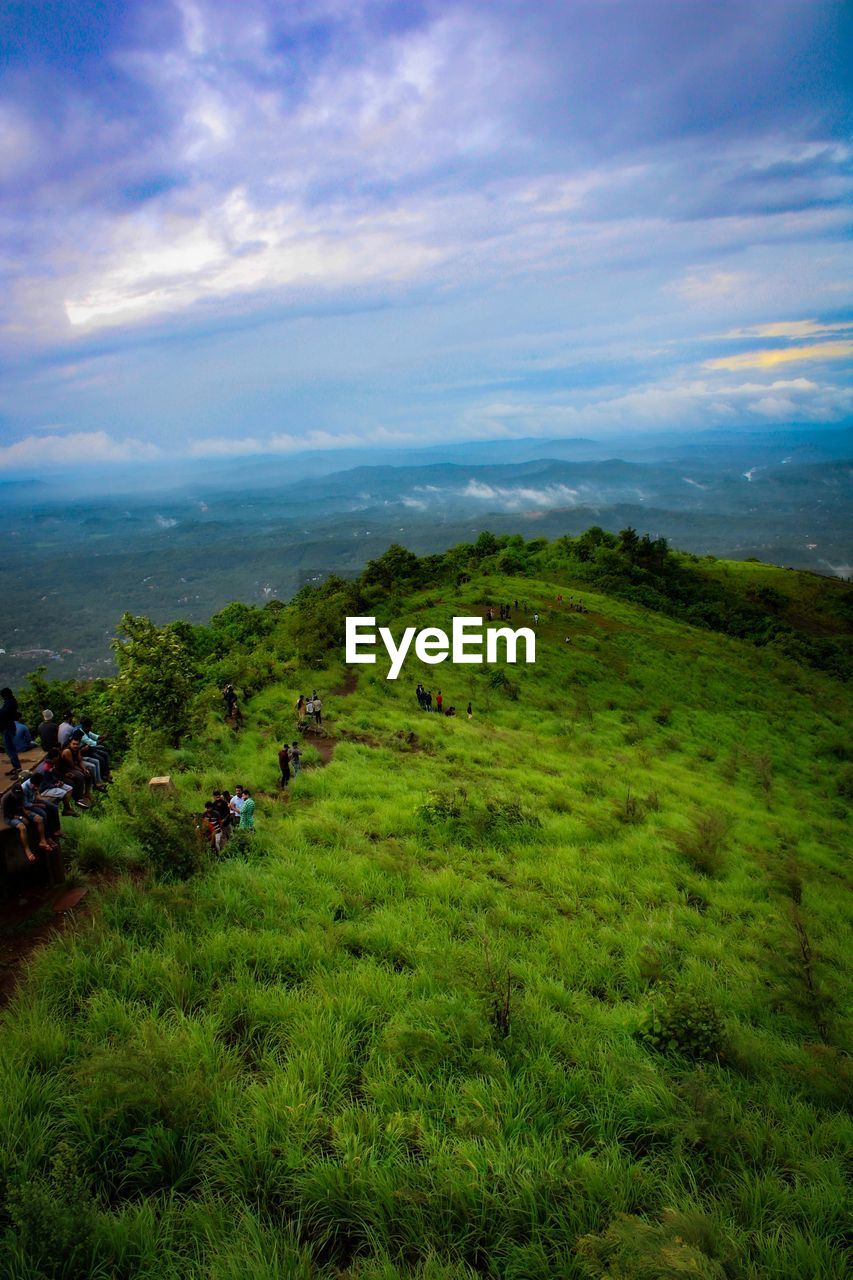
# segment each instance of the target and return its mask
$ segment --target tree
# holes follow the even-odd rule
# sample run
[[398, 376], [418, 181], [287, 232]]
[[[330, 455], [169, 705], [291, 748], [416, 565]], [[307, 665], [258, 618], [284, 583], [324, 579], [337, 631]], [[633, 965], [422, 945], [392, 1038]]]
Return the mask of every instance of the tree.
[[169, 625], [159, 628], [146, 617], [124, 613], [119, 626], [119, 637], [114, 643], [118, 672], [114, 686], [116, 701], [124, 717], [140, 727], [152, 730], [166, 730], [176, 745], [188, 727], [190, 703], [193, 695], [195, 670], [184, 638], [178, 626]]
[[420, 578], [420, 566], [418, 557], [407, 549], [396, 543], [389, 546], [382, 556], [368, 562], [361, 576], [360, 582], [365, 591], [369, 593], [376, 588], [387, 591], [419, 584]]

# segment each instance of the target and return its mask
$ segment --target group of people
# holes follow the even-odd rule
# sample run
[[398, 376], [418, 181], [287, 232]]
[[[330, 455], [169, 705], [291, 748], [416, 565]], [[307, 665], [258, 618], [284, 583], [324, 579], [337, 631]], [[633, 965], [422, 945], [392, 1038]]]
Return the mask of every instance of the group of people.
[[[499, 620], [509, 620], [513, 609], [518, 610], [519, 606], [518, 600], [516, 599], [513, 606], [508, 603], [498, 605], [499, 616]], [[495, 618], [495, 611], [493, 606], [489, 606], [487, 610], [487, 620], [492, 622]]]
[[[439, 688], [434, 698], [431, 690], [427, 690], [423, 684], [419, 682], [416, 688], [416, 695], [419, 707], [424, 711], [442, 714], [448, 717], [455, 717], [457, 713], [455, 706], [450, 705], [445, 708], [443, 693]], [[470, 700], [467, 707], [467, 716], [469, 720], [473, 718], [473, 710]]]
[[296, 718], [298, 723], [306, 720], [319, 726], [322, 725], [322, 713], [323, 705], [320, 697], [315, 690], [307, 700], [304, 694], [300, 694], [295, 705]]
[[214, 850], [219, 851], [234, 830], [254, 831], [255, 802], [249, 789], [237, 784], [233, 794], [227, 790], [213, 790], [212, 799], [205, 802], [204, 810], [199, 816], [197, 826], [204, 838]]
[[[91, 718], [85, 717], [78, 719], [67, 709], [58, 723], [52, 711], [45, 708], [34, 737], [21, 719], [17, 702], [11, 689], [0, 690], [0, 726], [10, 766], [5, 775], [12, 781], [0, 800], [0, 815], [6, 828], [15, 830], [27, 862], [36, 862], [39, 856], [57, 852], [62, 834], [61, 817], [77, 817], [79, 811], [90, 808], [92, 791], [105, 791], [112, 779], [109, 751], [105, 745], [105, 736], [94, 732]], [[37, 746], [44, 752], [42, 759], [30, 770], [22, 771], [20, 754]]]

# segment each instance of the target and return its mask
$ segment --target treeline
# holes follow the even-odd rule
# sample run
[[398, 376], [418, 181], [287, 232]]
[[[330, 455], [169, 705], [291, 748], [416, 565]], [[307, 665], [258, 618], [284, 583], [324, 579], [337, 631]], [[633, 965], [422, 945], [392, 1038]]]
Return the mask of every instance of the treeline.
[[[616, 534], [595, 526], [577, 537], [562, 537], [554, 541], [482, 532], [475, 542], [456, 545], [444, 553], [420, 557], [396, 543], [351, 580], [332, 575], [321, 584], [304, 586], [287, 604], [275, 599], [262, 607], [233, 602], [201, 626], [179, 620], [159, 627], [143, 616], [123, 615], [114, 646], [118, 671], [114, 678], [82, 684], [46, 681], [43, 667], [33, 674], [19, 699], [26, 720], [37, 725], [44, 707], [90, 714], [120, 748], [136, 727], [162, 732], [176, 743], [195, 725], [199, 728], [218, 701], [223, 685], [231, 680], [247, 698], [288, 671], [322, 665], [330, 651], [343, 652], [345, 617], [372, 612], [391, 622], [405, 598], [416, 591], [438, 591], [463, 584], [477, 573], [565, 581], [567, 592], [582, 586], [656, 611], [678, 620], [765, 646], [845, 680], [851, 673], [849, 626], [853, 612], [853, 591], [826, 580], [827, 634], [817, 635], [791, 622], [794, 602], [782, 591], [767, 585], [740, 586], [714, 576], [713, 560], [673, 551], [664, 539], [641, 535], [629, 527]], [[529, 595], [520, 585], [516, 595]]]

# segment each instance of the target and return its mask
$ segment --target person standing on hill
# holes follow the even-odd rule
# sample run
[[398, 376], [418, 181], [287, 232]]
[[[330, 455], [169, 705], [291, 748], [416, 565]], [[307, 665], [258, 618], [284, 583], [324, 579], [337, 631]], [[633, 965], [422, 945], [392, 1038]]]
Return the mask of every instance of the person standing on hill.
[[238, 825], [242, 809], [245, 803], [244, 788], [239, 783], [235, 787], [235, 792], [230, 801], [230, 807], [233, 817], [234, 822]]
[[205, 804], [202, 816], [202, 829], [214, 851], [220, 851], [222, 842], [222, 828], [220, 819], [212, 801], [208, 800]]
[[319, 696], [315, 692], [314, 697], [314, 717], [316, 725], [322, 725], [322, 702]]
[[254, 831], [255, 827], [254, 822], [255, 802], [251, 795], [249, 789], [243, 789], [244, 801], [240, 813], [239, 830], [245, 830]]
[[295, 778], [300, 773], [301, 767], [301, 750], [298, 741], [294, 741], [291, 746], [290, 753], [290, 763], [293, 777]]
[[291, 776], [290, 759], [291, 761], [290, 753], [286, 742], [278, 752], [278, 759], [280, 771], [280, 779], [279, 784], [280, 788], [286, 790], [288, 786]]
[[305, 708], [306, 716], [309, 721], [313, 723], [314, 715], [314, 701], [313, 696], [307, 700]]
[[470, 700], [467, 706], [467, 717], [470, 721], [473, 717], [473, 713], [472, 704]]
[[11, 688], [6, 687], [0, 691], [3, 701], [0, 707], [0, 730], [11, 767], [7, 772], [7, 776], [17, 777], [20, 772], [20, 759], [15, 747], [15, 727], [18, 716], [18, 705]]
[[300, 694], [297, 700], [295, 708], [297, 721], [301, 721], [304, 717], [306, 712], [306, 700], [304, 695]]
[[227, 840], [231, 823], [230, 796], [226, 797], [225, 793], [218, 789], [213, 791], [212, 796], [212, 801], [213, 809], [216, 814], [219, 821], [223, 841]]
[[443, 709], [443, 696], [441, 690], [438, 690], [436, 696], [436, 709], [437, 713], [441, 714]]

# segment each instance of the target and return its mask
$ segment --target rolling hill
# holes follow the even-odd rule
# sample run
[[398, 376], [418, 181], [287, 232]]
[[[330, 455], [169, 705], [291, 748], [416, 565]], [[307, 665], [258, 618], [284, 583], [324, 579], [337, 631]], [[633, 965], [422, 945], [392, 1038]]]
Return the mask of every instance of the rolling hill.
[[[476, 544], [420, 560], [393, 548], [356, 580], [303, 589], [289, 606], [229, 607], [206, 627], [164, 627], [153, 639], [163, 661], [120, 666], [118, 681], [83, 695], [127, 743], [118, 781], [104, 802], [69, 835], [80, 874], [109, 873], [92, 913], [37, 954], [3, 1018], [0, 1040], [0, 1260], [13, 1280], [59, 1277], [354, 1280], [547, 1280], [577, 1277], [827, 1280], [843, 1275], [850, 1007], [844, 943], [849, 922], [849, 696], [841, 678], [850, 586], [755, 563], [704, 561], [595, 536], [551, 544], [482, 535]], [[399, 681], [386, 681], [387, 662], [346, 670], [341, 643], [343, 616], [362, 610], [393, 628], [441, 626], [510, 601], [513, 627], [539, 616], [535, 665], [427, 666], [409, 656]], [[199, 845], [193, 818], [215, 787], [252, 787], [258, 828], [213, 854]], [[172, 654], [188, 684], [180, 725], [159, 715]], [[301, 736], [304, 768], [284, 796], [278, 788], [277, 748]], [[295, 728], [294, 700], [316, 686], [324, 698], [324, 726]], [[219, 689], [233, 679], [244, 700], [245, 727], [237, 732], [221, 720]], [[455, 718], [422, 712], [413, 692], [418, 681], [441, 691]], [[178, 790], [170, 801], [148, 793], [150, 774], [170, 773]]]

